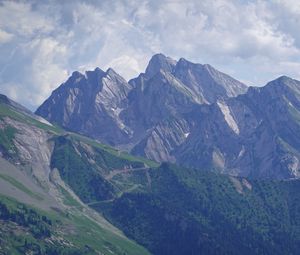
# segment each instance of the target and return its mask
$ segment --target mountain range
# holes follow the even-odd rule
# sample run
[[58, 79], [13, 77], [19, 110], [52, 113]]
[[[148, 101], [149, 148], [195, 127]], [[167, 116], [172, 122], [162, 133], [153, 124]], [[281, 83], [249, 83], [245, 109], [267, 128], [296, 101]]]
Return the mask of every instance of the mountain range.
[[136, 155], [148, 158], [157, 162], [172, 162], [183, 166], [212, 170], [237, 176], [260, 178], [282, 179], [299, 177], [299, 156], [300, 82], [284, 76], [272, 81], [263, 87], [249, 87], [208, 65], [194, 64], [182, 58], [176, 61], [161, 54], [156, 54], [151, 59], [144, 73], [128, 82], [110, 68], [105, 72], [98, 68], [83, 74], [76, 72], [64, 83], [56, 89], [48, 99], [37, 109], [36, 114], [71, 131], [78, 132]]
[[160, 164], [143, 158], [135, 157], [86, 137], [60, 128], [35, 115], [6, 97], [1, 95], [0, 106], [0, 228], [1, 253], [6, 254], [147, 254], [241, 254], [297, 254], [300, 246], [299, 183], [297, 179], [281, 181], [252, 179], [215, 173], [201, 169], [184, 168], [167, 163]]
[[158, 53], [152, 57], [145, 72], [128, 82], [110, 68], [105, 72], [98, 68], [83, 74], [76, 72], [64, 83], [33, 113], [4, 95], [0, 95], [0, 254], [95, 254], [140, 255], [147, 254], [162, 255], [203, 254], [298, 254], [300, 247], [300, 190], [299, 169], [300, 82], [284, 76], [272, 81], [263, 87], [249, 87], [208, 65], [194, 64], [184, 59], [177, 61]]

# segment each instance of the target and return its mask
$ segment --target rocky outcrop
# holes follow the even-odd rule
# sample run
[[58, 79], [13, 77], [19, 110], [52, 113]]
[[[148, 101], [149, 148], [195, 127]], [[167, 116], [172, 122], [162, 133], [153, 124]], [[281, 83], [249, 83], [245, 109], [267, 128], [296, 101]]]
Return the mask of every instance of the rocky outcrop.
[[36, 112], [39, 115], [54, 123], [57, 123], [67, 129], [83, 133], [111, 144], [115, 144], [126, 141], [131, 132], [130, 128], [126, 127], [119, 116], [121, 111], [127, 107], [128, 101], [127, 96], [132, 87], [119, 75], [114, 70], [109, 69], [105, 72], [98, 68], [93, 71], [89, 71], [84, 74], [75, 71], [68, 80], [52, 93], [51, 97], [41, 105]]
[[144, 73], [129, 81], [128, 83], [111, 69], [105, 72], [98, 68], [84, 74], [75, 71], [70, 78], [56, 90], [52, 94], [37, 110], [37, 114], [70, 130], [76, 131], [115, 146], [131, 150], [136, 154], [160, 161], [173, 161], [176, 159], [170, 153], [185, 140], [189, 129], [193, 126], [193, 122], [187, 121], [184, 116], [196, 105], [212, 103], [219, 99], [237, 95], [246, 91], [246, 86], [225, 74], [218, 71], [208, 65], [194, 64], [184, 59], [176, 61], [161, 54], [156, 54], [151, 59]]
[[262, 88], [250, 87], [246, 94], [246, 86], [238, 81], [208, 65], [195, 64], [181, 58], [178, 62], [161, 54], [152, 56], [146, 71], [128, 82], [110, 68], [105, 72], [99, 69], [83, 74], [76, 72], [50, 96], [37, 111], [38, 114], [71, 130], [85, 134], [105, 142], [128, 150], [137, 155], [144, 156], [159, 162], [168, 161], [199, 168], [213, 168], [225, 173], [236, 175], [264, 178], [291, 178], [299, 176], [300, 125], [300, 82], [286, 77], [281, 77]]
[[173, 153], [178, 163], [190, 166], [209, 168], [213, 167], [223, 172], [235, 175], [248, 176], [255, 178], [274, 178], [283, 179], [300, 177], [299, 153], [300, 147], [300, 128], [299, 124], [300, 112], [299, 96], [300, 88], [300, 82], [286, 77], [281, 77], [260, 88], [250, 88], [246, 94], [237, 97], [219, 101], [212, 105], [195, 109], [194, 114], [199, 116], [200, 121], [197, 122], [194, 129], [188, 139]]

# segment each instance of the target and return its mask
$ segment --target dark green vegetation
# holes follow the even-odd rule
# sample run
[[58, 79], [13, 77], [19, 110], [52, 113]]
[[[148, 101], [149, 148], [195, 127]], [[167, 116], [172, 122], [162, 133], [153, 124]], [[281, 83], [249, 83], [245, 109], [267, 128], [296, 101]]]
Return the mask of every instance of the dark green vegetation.
[[194, 170], [178, 168], [164, 163], [160, 168], [150, 172], [152, 181], [151, 192], [141, 192], [127, 193], [109, 204], [95, 206], [96, 209], [104, 211], [107, 217], [130, 237], [136, 240], [155, 254], [298, 254], [300, 246], [300, 181], [250, 181]]
[[[112, 199], [122, 194], [123, 189], [135, 187], [135, 182], [140, 183], [140, 179], [124, 182], [121, 180], [106, 178], [110, 173], [112, 171], [122, 171], [128, 169], [141, 169], [146, 168], [144, 163], [138, 159], [134, 161], [130, 158], [119, 157], [98, 146], [91, 146], [84, 144], [73, 138], [73, 136], [67, 135], [54, 138], [55, 145], [51, 160], [51, 168], [57, 168], [59, 171], [62, 178], [75, 192], [82, 200], [87, 203], [103, 201]], [[139, 178], [138, 174], [133, 178]]]
[[[17, 149], [20, 142], [23, 146], [23, 137], [16, 135], [23, 132], [22, 127], [31, 128], [37, 128], [43, 133], [54, 138], [49, 140], [49, 147], [55, 142], [55, 151], [62, 153], [66, 161], [70, 160], [71, 164], [62, 169], [61, 175], [66, 168], [64, 177], [74, 183], [75, 179], [67, 172], [78, 168], [77, 163], [87, 171], [76, 176], [84, 181], [89, 180], [95, 184], [94, 188], [87, 188], [86, 192], [88, 201], [106, 197], [100, 193], [106, 188], [109, 193], [112, 186], [109, 182], [105, 181], [101, 174], [92, 175], [98, 171], [109, 172], [107, 167], [111, 166], [111, 168], [121, 166], [121, 161], [125, 160], [126, 154], [117, 151], [93, 141], [92, 143], [102, 152], [97, 157], [97, 161], [102, 162], [103, 169], [94, 169], [85, 161], [76, 160], [74, 153], [88, 153], [83, 149], [89, 147], [88, 143], [84, 143], [83, 140], [90, 141], [92, 140], [73, 134], [60, 137], [55, 136], [66, 134], [63, 130], [41, 122], [27, 110], [0, 95], [0, 151], [3, 157], [0, 163], [0, 180], [3, 184], [0, 188], [0, 254], [73, 254], [99, 254], [138, 255], [149, 254], [145, 249], [127, 238], [116, 228], [104, 220], [102, 216], [96, 214], [89, 209], [83, 207], [64, 186], [54, 182], [57, 197], [53, 197], [47, 191], [41, 195], [37, 191], [41, 189], [39, 185], [39, 176], [31, 176], [32, 171], [26, 171], [28, 166], [29, 170], [36, 162], [30, 159], [39, 157], [34, 150], [28, 150], [30, 154], [25, 167], [20, 160], [21, 151]], [[114, 151], [114, 155], [121, 154], [120, 162], [110, 159], [110, 150]], [[63, 163], [64, 158], [59, 161], [59, 154], [56, 152], [57, 163]], [[105, 182], [100, 188], [96, 187], [99, 181]], [[137, 160], [136, 165], [143, 165], [143, 160]], [[22, 197], [26, 198], [25, 204], [21, 203]], [[40, 206], [40, 204], [45, 205], [49, 200], [49, 206]], [[52, 202], [56, 199], [63, 202]], [[12, 172], [21, 170], [19, 174]], [[94, 192], [95, 197], [89, 195]], [[79, 158], [85, 159], [80, 154]], [[35, 136], [31, 140], [35, 142]], [[40, 139], [37, 134], [36, 140]], [[91, 177], [95, 177], [94, 181]]]
[[3, 157], [13, 158], [14, 156], [17, 152], [17, 150], [13, 142], [13, 139], [17, 130], [14, 128], [10, 126], [4, 126], [2, 129], [0, 126], [0, 152], [5, 156]]
[[[293, 181], [249, 180], [197, 170], [183, 168], [168, 164], [163, 164], [158, 168], [135, 171], [141, 167], [140, 163], [119, 158], [98, 147], [87, 147], [68, 136], [56, 138], [52, 162], [53, 166], [59, 169], [63, 178], [77, 194], [83, 200], [90, 203], [91, 207], [103, 213], [114, 225], [123, 230], [125, 234], [147, 248], [154, 254], [297, 254], [300, 244], [300, 181]], [[110, 173], [129, 165], [133, 168], [129, 172], [121, 171], [109, 179]], [[93, 183], [92, 179], [98, 181]]]
[[148, 254], [145, 250], [127, 239], [115, 233], [100, 227], [92, 220], [87, 217], [77, 213], [68, 213], [56, 209], [50, 212], [43, 212], [32, 207], [18, 202], [8, 197], [0, 196], [0, 254], [53, 254], [57, 255], [63, 254], [67, 255], [86, 254], [99, 254], [99, 251], [105, 254], [110, 254], [110, 250], [115, 254], [123, 255], [126, 254]]
[[0, 233], [0, 241], [1, 245], [0, 252], [2, 254], [93, 254], [93, 249], [88, 246], [81, 248], [72, 248], [57, 239], [53, 238], [61, 222], [55, 218], [51, 217], [51, 218], [33, 208], [17, 202], [14, 200], [0, 196], [0, 220], [1, 226]]
[[113, 189], [109, 183], [104, 180], [95, 168], [91, 167], [89, 163], [85, 158], [78, 155], [70, 140], [69, 140], [64, 137], [58, 137], [55, 142], [55, 147], [51, 162], [51, 167], [59, 169], [62, 179], [67, 183], [68, 183], [84, 202], [90, 202], [100, 200], [108, 199], [112, 198], [112, 194], [111, 190]]
[[[31, 126], [38, 127], [47, 132], [51, 138], [48, 142], [55, 147], [51, 156], [51, 168], [57, 168], [65, 185], [54, 183], [64, 206], [43, 211], [37, 207], [22, 204], [10, 198], [0, 196], [0, 254], [95, 254], [132, 254], [140, 255], [148, 253], [145, 249], [126, 238], [122, 233], [78, 201], [69, 188], [73, 190], [81, 200], [101, 213], [129, 237], [135, 240], [156, 255], [207, 254], [298, 254], [300, 247], [300, 184], [298, 180], [279, 181], [263, 180], [250, 180], [164, 164], [158, 167], [156, 163], [132, 156], [82, 136], [60, 130], [54, 132], [50, 126], [39, 122], [9, 106], [4, 107], [0, 96], [0, 142], [2, 153], [9, 157], [11, 151], [19, 153], [14, 142], [20, 130], [14, 129], [4, 121], [8, 117]], [[47, 200], [47, 193], [40, 196], [27, 185], [6, 170], [0, 168], [0, 180], [13, 189], [21, 191], [38, 204]]]
[[21, 226], [26, 227], [28, 227], [30, 232], [34, 235], [33, 236], [37, 238], [50, 237], [50, 226], [52, 225], [52, 221], [45, 216], [44, 215], [42, 216], [38, 214], [35, 210], [31, 209], [30, 209], [26, 206], [22, 204], [18, 204], [16, 208], [15, 208], [11, 206], [11, 207], [5, 203], [0, 201], [0, 219], [2, 220], [11, 221], [16, 223]]

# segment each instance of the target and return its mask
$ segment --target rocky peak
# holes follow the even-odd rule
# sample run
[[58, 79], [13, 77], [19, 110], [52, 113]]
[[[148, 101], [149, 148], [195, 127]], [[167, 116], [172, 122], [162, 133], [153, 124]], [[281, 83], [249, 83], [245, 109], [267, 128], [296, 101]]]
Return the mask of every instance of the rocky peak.
[[106, 73], [98, 67], [94, 69], [96, 70], [90, 71], [86, 71], [84, 74], [78, 71], [74, 71], [72, 74], [65, 83], [64, 83], [58, 88], [62, 88], [66, 90], [77, 88], [79, 88], [83, 90], [85, 90], [88, 88], [94, 87], [94, 88], [99, 86], [101, 80], [105, 75]]
[[289, 77], [285, 76], [282, 76], [268, 83], [263, 87], [249, 87], [249, 90], [247, 94], [252, 97], [256, 97], [258, 101], [259, 100], [268, 101], [278, 99], [280, 98], [285, 101], [289, 100], [296, 101], [300, 100], [300, 82]]
[[[99, 68], [94, 69], [96, 70], [86, 72], [83, 74], [75, 71], [69, 79], [52, 93], [51, 97], [46, 100], [36, 111], [37, 114], [44, 117], [53, 122], [60, 123], [62, 126], [74, 131], [79, 131], [83, 133], [87, 133], [92, 136], [96, 136], [100, 139], [102, 139], [111, 143], [115, 143], [114, 138], [122, 140], [125, 135], [123, 131], [124, 126], [122, 122], [119, 118], [119, 114], [125, 106], [128, 93], [132, 88], [126, 81], [126, 80], [110, 68], [105, 72]], [[108, 131], [109, 127], [114, 131], [110, 134]], [[99, 127], [96, 129], [92, 128], [95, 126]]]
[[105, 74], [112, 77], [117, 76], [117, 77], [121, 77], [114, 69], [110, 68], [109, 67], [105, 73], [107, 73]]
[[155, 54], [151, 59], [149, 62], [148, 66], [147, 66], [145, 74], [149, 77], [151, 77], [160, 71], [161, 69], [167, 72], [172, 72], [176, 64], [176, 61], [162, 54]]
[[8, 97], [2, 94], [0, 94], [0, 103], [9, 104], [9, 99], [7, 98]]
[[112, 68], [108, 68], [106, 72], [105, 73], [104, 78], [113, 80], [118, 81], [125, 84], [126, 83], [128, 85], [126, 80], [113, 69]]
[[283, 90], [287, 88], [289, 88], [296, 92], [300, 93], [300, 82], [296, 80], [286, 76], [282, 76], [268, 83], [264, 88], [264, 89], [271, 90]]
[[[163, 155], [169, 155], [164, 159], [160, 157], [162, 161], [168, 160], [171, 151], [189, 136], [190, 130], [194, 125], [195, 121], [189, 122], [190, 110], [204, 103], [213, 103], [221, 98], [230, 96], [225, 87], [232, 87], [232, 91], [235, 84], [240, 84], [234, 79], [219, 72], [209, 65], [195, 64], [181, 57], [178, 62], [162, 54], [156, 54], [151, 58], [145, 72], [128, 82], [110, 68], [105, 71], [98, 69], [81, 74], [75, 72], [67, 83], [73, 82], [77, 84], [68, 84], [69, 88], [64, 90], [59, 88], [51, 96], [38, 110], [38, 114], [69, 129], [91, 136], [107, 143], [129, 149], [137, 145], [138, 150], [143, 150], [143, 140], [147, 144], [153, 138], [156, 142], [156, 146], [148, 146], [151, 150], [148, 155], [158, 155], [152, 150], [164, 151]], [[155, 138], [157, 134], [152, 132], [158, 125], [161, 135], [159, 141]]]
[[176, 65], [172, 74], [177, 78], [194, 92], [201, 99], [202, 103], [212, 103], [221, 98], [231, 97], [236, 96], [243, 93], [247, 91], [247, 86], [231, 77], [217, 70], [211, 66], [207, 64], [204, 65], [200, 64], [196, 64], [181, 58]]
[[[178, 69], [185, 68], [190, 68], [194, 65], [197, 65], [189, 61], [184, 58], [180, 58], [177, 63], [175, 68], [178, 70]], [[198, 65], [200, 65], [199, 63]]]

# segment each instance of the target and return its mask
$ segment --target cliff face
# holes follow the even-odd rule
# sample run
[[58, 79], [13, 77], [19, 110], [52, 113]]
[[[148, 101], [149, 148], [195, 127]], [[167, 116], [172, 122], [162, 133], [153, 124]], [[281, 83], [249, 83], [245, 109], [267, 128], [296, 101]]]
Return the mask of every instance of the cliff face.
[[282, 77], [269, 83], [265, 87], [259, 88], [250, 88], [246, 94], [237, 97], [219, 101], [216, 103], [208, 106], [195, 108], [193, 114], [198, 116], [198, 121], [195, 126], [193, 131], [187, 140], [173, 153], [180, 163], [194, 167], [200, 165], [207, 167], [214, 167], [223, 172], [236, 175], [247, 176], [262, 178], [277, 178], [281, 179], [299, 177], [299, 115], [299, 94], [300, 82], [286, 77]]
[[299, 82], [286, 77], [281, 77], [262, 88], [248, 88], [240, 82], [208, 65], [195, 64], [183, 59], [176, 61], [161, 54], [157, 54], [152, 57], [144, 73], [127, 82], [111, 69], [105, 72], [99, 69], [83, 74], [76, 72], [63, 84], [38, 108], [37, 113], [51, 122], [55, 122], [66, 128], [89, 136], [159, 162], [165, 161], [176, 162], [186, 166], [214, 168], [219, 171], [236, 175], [270, 178], [287, 178], [299, 176], [298, 138]]
[[120, 112], [127, 106], [128, 102], [127, 97], [131, 87], [125, 80], [111, 69], [109, 69], [105, 72], [97, 68], [93, 71], [89, 71], [84, 74], [75, 71], [68, 80], [52, 93], [51, 97], [38, 109], [36, 113], [52, 122], [57, 123], [67, 129], [81, 132], [105, 141], [112, 144], [125, 141], [129, 134], [130, 130], [125, 127], [119, 116]]

